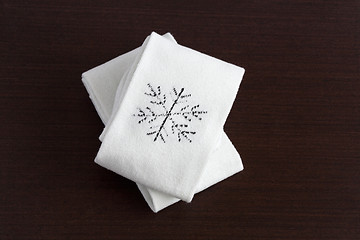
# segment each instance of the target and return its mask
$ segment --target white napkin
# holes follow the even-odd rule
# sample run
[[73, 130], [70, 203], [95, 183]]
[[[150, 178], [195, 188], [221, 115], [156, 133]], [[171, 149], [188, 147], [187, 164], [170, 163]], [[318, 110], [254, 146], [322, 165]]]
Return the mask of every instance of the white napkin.
[[244, 71], [243, 69], [170, 42], [153, 32], [150, 37], [143, 45], [130, 73], [131, 81], [117, 113], [105, 137], [96, 159], [99, 164], [126, 177], [158, 191], [173, 195], [189, 202], [197, 188], [197, 184], [209, 158], [209, 154], [216, 144], [222, 133], [222, 127], [233, 102]]
[[[92, 69], [86, 72], [82, 75], [82, 80], [96, 109], [105, 125], [109, 119], [114, 101], [113, 96], [115, 96], [116, 86], [120, 83], [123, 76], [126, 72], [126, 67], [129, 67], [134, 60], [139, 49], [139, 48], [122, 55], [106, 63]], [[226, 135], [224, 135], [219, 147], [211, 156], [209, 162], [205, 168], [205, 172], [198, 185], [198, 192], [242, 170], [243, 168], [240, 157]], [[180, 200], [173, 197], [156, 191], [151, 189], [148, 189], [141, 185], [137, 184], [150, 208], [155, 212], [157, 212], [170, 205]], [[170, 34], [166, 34], [163, 36], [175, 41]]]
[[[127, 71], [127, 67], [130, 67], [138, 54], [139, 48], [138, 48], [90, 70], [82, 74], [82, 80], [97, 111], [105, 126], [109, 120], [114, 104], [114, 98], [117, 86], [123, 85], [122, 78]], [[221, 181], [244, 169], [239, 155], [230, 141], [224, 133], [217, 149], [211, 155], [208, 163], [205, 168], [204, 174], [200, 180], [197, 190], [199, 192]], [[137, 185], [149, 206], [155, 213], [165, 208], [178, 201], [179, 199], [151, 189], [149, 189], [137, 183]], [[168, 33], [163, 36], [175, 42], [175, 39]]]

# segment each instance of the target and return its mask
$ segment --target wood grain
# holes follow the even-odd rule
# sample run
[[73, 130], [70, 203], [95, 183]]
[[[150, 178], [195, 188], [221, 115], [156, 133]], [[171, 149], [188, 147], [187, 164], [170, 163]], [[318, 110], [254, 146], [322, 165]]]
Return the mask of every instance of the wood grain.
[[[0, 239], [360, 239], [360, 97], [359, 65], [360, 1], [114, 1], [80, 1], [2, 0], [0, 11], [0, 132]], [[162, 34], [170, 30], [179, 43], [221, 59], [244, 67], [246, 71], [242, 85], [225, 127], [226, 131], [243, 158], [245, 171], [195, 196], [191, 204], [179, 203], [157, 214], [151, 212], [133, 182], [129, 181], [94, 164], [93, 160], [100, 144], [97, 138], [102, 129], [102, 124], [94, 109], [80, 80], [81, 73], [138, 46], [152, 30]]]

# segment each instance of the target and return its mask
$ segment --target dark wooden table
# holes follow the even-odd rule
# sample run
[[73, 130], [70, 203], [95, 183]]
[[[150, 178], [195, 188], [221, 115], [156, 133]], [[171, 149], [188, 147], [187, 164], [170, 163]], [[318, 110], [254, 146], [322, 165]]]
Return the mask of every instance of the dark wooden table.
[[[0, 133], [0, 239], [360, 239], [360, 63], [360, 1], [206, 1], [202, 2], [184, 1], [80, 1], [2, 0], [0, 11]], [[245, 170], [197, 195], [191, 204], [179, 203], [157, 214], [151, 212], [134, 183], [102, 168], [92, 162], [100, 145], [98, 138], [103, 126], [80, 80], [81, 73], [140, 45], [146, 36], [153, 30], [161, 34], [170, 31], [181, 44], [244, 67], [247, 71], [225, 129], [244, 160]]]

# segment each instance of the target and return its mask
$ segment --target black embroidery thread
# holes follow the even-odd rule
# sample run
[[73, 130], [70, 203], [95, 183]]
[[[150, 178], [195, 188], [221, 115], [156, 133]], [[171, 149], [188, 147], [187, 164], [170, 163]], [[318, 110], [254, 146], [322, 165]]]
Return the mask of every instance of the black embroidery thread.
[[[179, 142], [184, 139], [191, 143], [192, 142], [191, 135], [195, 135], [197, 131], [189, 130], [189, 124], [183, 123], [177, 123], [182, 119], [190, 123], [194, 119], [201, 121], [202, 119], [201, 115], [208, 113], [205, 111], [199, 110], [200, 105], [198, 104], [191, 107], [187, 104], [188, 100], [191, 96], [191, 94], [184, 94], [185, 89], [181, 87], [180, 92], [174, 87], [169, 94], [171, 98], [171, 105], [168, 111], [167, 103], [168, 104], [167, 94], [163, 94], [161, 91], [161, 87], [154, 88], [149, 82], [148, 84], [149, 92], [145, 92], [144, 94], [150, 97], [150, 106], [146, 106], [145, 109], [138, 108], [138, 113], [132, 116], [139, 117], [138, 124], [146, 122], [150, 124], [149, 129], [150, 131], [145, 134], [149, 136], [154, 136], [153, 142], [156, 142], [160, 138], [165, 144], [165, 137], [169, 136], [168, 130], [166, 128], [166, 124], [170, 123], [171, 134], [176, 135]], [[159, 113], [151, 106], [152, 105], [158, 106], [163, 111]], [[161, 119], [160, 124], [154, 125], [153, 123], [157, 121]], [[182, 108], [175, 110], [178, 106], [178, 104]]]

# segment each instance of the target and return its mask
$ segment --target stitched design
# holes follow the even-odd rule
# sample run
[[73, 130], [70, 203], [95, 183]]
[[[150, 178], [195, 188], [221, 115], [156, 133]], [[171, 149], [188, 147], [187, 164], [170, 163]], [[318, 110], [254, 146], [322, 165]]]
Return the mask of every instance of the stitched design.
[[137, 124], [149, 123], [149, 131], [145, 134], [153, 137], [153, 141], [155, 142], [160, 138], [165, 144], [166, 138], [170, 135], [175, 135], [180, 143], [184, 139], [191, 143], [192, 142], [191, 135], [195, 135], [196, 131], [192, 130], [189, 125], [192, 120], [202, 120], [202, 116], [208, 112], [206, 111], [199, 110], [200, 104], [194, 105], [187, 104], [187, 103], [192, 94], [186, 94], [184, 88], [179, 89], [173, 88], [168, 94], [162, 93], [160, 85], [155, 88], [149, 83], [147, 85], [149, 89], [145, 94], [150, 98], [149, 105], [144, 108], [138, 108], [138, 113], [132, 115], [139, 119]]

